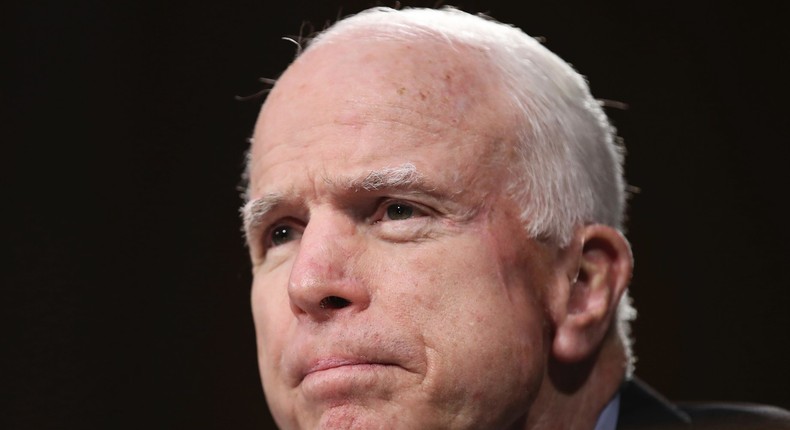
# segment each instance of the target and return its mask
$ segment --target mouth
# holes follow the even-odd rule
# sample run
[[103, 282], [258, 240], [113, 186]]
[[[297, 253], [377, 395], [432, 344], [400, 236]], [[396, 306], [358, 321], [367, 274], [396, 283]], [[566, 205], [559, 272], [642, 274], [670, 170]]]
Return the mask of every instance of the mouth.
[[355, 398], [364, 397], [378, 397], [375, 393], [381, 394], [388, 393], [401, 384], [404, 377], [403, 368], [397, 364], [378, 361], [365, 358], [329, 357], [312, 361], [303, 373], [298, 385], [304, 396], [311, 401], [345, 402]]
[[316, 360], [304, 373], [302, 379], [321, 373], [335, 370], [340, 371], [358, 371], [375, 370], [387, 366], [395, 366], [394, 363], [377, 362], [361, 358], [351, 358], [329, 357]]
[[301, 386], [302, 391], [312, 387], [334, 387], [355, 386], [360, 387], [377, 383], [386, 384], [404, 379], [421, 378], [426, 371], [422, 348], [416, 343], [395, 338], [391, 335], [374, 333], [367, 336], [376, 339], [375, 345], [369, 340], [344, 339], [344, 342], [336, 342], [329, 344], [322, 339], [316, 339], [310, 336], [302, 337], [285, 350], [279, 362], [281, 372], [288, 386], [294, 388]]

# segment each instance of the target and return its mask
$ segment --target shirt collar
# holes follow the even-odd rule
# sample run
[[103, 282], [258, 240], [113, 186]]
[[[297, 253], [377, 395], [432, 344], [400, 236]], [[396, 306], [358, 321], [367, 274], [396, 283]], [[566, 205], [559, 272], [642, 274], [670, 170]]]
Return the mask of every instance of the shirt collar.
[[619, 412], [620, 400], [619, 391], [610, 401], [602, 411], [598, 417], [594, 430], [616, 430]]

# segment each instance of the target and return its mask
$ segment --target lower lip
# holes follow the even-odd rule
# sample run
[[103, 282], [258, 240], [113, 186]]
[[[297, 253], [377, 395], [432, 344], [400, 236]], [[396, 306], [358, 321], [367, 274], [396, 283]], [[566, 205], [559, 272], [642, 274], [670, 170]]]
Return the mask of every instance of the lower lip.
[[380, 386], [384, 387], [389, 384], [384, 384], [387, 378], [391, 377], [391, 372], [398, 366], [373, 363], [362, 363], [358, 364], [347, 364], [311, 372], [305, 376], [301, 383], [301, 387], [306, 396], [315, 400], [349, 399], [354, 397], [370, 395], [370, 391], [373, 387]]

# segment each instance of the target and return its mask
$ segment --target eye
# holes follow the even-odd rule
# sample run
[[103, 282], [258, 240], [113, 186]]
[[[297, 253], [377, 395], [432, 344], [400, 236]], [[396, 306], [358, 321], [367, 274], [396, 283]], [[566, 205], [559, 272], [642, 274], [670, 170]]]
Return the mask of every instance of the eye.
[[419, 204], [415, 204], [410, 202], [405, 202], [401, 200], [388, 199], [380, 204], [373, 218], [375, 223], [381, 222], [404, 221], [420, 218], [430, 214], [430, 210]]
[[412, 217], [414, 213], [414, 207], [410, 205], [398, 202], [394, 203], [386, 205], [386, 216], [391, 220], [403, 220], [408, 219]]
[[301, 237], [301, 231], [292, 225], [284, 224], [280, 224], [271, 229], [268, 239], [269, 245], [268, 247], [276, 247], [298, 239]]
[[433, 221], [437, 220], [436, 212], [430, 207], [422, 204], [409, 201], [390, 199], [380, 202], [372, 218], [373, 229], [371, 231], [379, 238], [392, 243], [399, 243], [417, 241], [427, 238], [434, 231], [437, 226]]

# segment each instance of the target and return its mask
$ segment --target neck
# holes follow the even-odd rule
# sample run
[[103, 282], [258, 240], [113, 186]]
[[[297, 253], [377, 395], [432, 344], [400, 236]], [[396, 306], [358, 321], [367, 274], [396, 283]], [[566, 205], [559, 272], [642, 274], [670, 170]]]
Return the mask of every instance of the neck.
[[617, 392], [625, 374], [627, 361], [623, 346], [618, 336], [614, 333], [610, 333], [599, 351], [587, 361], [576, 364], [559, 363], [555, 361], [550, 362], [541, 388], [527, 415], [514, 425], [511, 429], [536, 430], [553, 429], [592, 430], [601, 412]]

